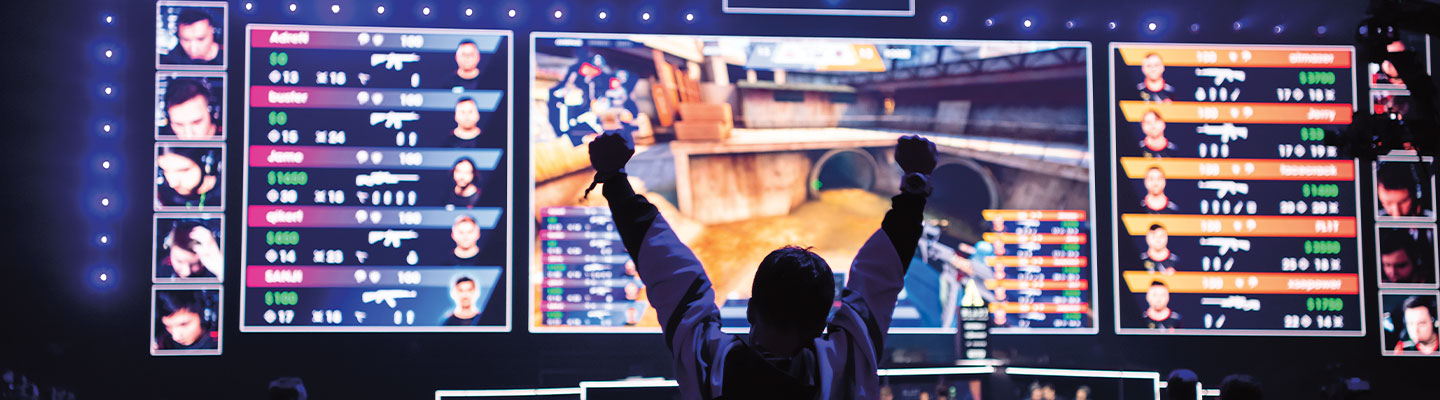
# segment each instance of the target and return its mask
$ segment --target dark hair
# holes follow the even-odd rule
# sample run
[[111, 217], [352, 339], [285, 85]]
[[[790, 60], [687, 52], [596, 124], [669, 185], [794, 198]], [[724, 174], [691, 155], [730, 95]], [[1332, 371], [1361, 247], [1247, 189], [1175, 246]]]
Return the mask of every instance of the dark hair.
[[475, 101], [472, 97], [466, 96], [462, 96], [457, 100], [456, 104], [458, 105], [465, 102], [470, 102], [475, 103]]
[[470, 282], [474, 283], [475, 281], [471, 277], [467, 276], [463, 276], [459, 278], [451, 285], [453, 286], [457, 286], [462, 283], [466, 282]]
[[1381, 254], [1387, 254], [1399, 251], [1405, 251], [1406, 255], [1410, 257], [1412, 262], [1418, 262], [1417, 252], [1414, 248], [1415, 240], [1402, 228], [1396, 229], [1385, 229], [1380, 232], [1379, 242]]
[[819, 335], [823, 330], [835, 296], [835, 284], [832, 271], [824, 259], [807, 248], [787, 246], [771, 252], [761, 263], [755, 274], [749, 310], [752, 325], [771, 324], [803, 334]]
[[468, 44], [469, 45], [475, 46], [478, 51], [478, 44], [474, 41], [470, 39], [463, 39], [458, 43], [457, 48], [461, 47]]
[[191, 239], [191, 235], [194, 230], [203, 226], [203, 224], [197, 221], [184, 221], [176, 223], [169, 236], [171, 249], [177, 248], [192, 252], [195, 252], [194, 248], [196, 241]]
[[1402, 310], [1406, 310], [1414, 308], [1426, 308], [1431, 315], [1435, 312], [1435, 304], [1430, 296], [1409, 296], [1404, 301], [1402, 305]]
[[177, 25], [190, 25], [203, 20], [207, 22], [213, 27], [215, 26], [214, 19], [209, 12], [207, 12], [199, 8], [188, 7], [181, 10], [177, 17]]
[[1168, 285], [1167, 285], [1162, 281], [1158, 280], [1154, 280], [1150, 286], [1151, 287], [1155, 287], [1157, 286], [1166, 288], [1168, 291]]
[[269, 382], [268, 395], [269, 400], [307, 400], [307, 392], [301, 379], [297, 377], [282, 377]]
[[211, 100], [211, 90], [203, 83], [202, 78], [170, 78], [165, 90], [164, 101], [167, 114], [170, 108], [198, 97], [203, 97], [207, 103], [207, 107]]
[[178, 312], [187, 311], [203, 316], [206, 306], [205, 291], [199, 290], [184, 290], [182, 291], [161, 291], [157, 293], [156, 300], [156, 305], [159, 312], [158, 315], [162, 317], [173, 315]]
[[1087, 385], [1083, 385], [1078, 388], [1077, 389], [1077, 394], [1081, 392], [1083, 392], [1087, 394], [1087, 395], [1092, 394], [1092, 389]]
[[1188, 369], [1178, 369], [1171, 372], [1167, 377], [1166, 396], [1166, 400], [1192, 400], [1197, 398], [1196, 385], [1199, 380], [1197, 375], [1192, 371]]
[[1413, 167], [1414, 163], [1404, 163], [1388, 162], [1379, 164], [1377, 171], [1377, 182], [1379, 186], [1389, 190], [1405, 190], [1412, 198], [1416, 198], [1417, 183], [1416, 172]]
[[215, 175], [218, 161], [213, 158], [215, 149], [211, 148], [179, 147], [166, 146], [162, 145], [158, 150], [157, 157], [162, 155], [171, 154], [178, 155], [189, 159], [202, 169], [202, 175]]
[[1161, 224], [1157, 223], [1153, 223], [1149, 228], [1149, 231], [1154, 232], [1152, 231], [1161, 230], [1166, 230], [1166, 228]]
[[1259, 400], [1263, 399], [1263, 391], [1259, 382], [1254, 378], [1248, 375], [1234, 374], [1223, 379], [1220, 388], [1220, 400]]
[[469, 163], [472, 169], [476, 169], [476, 164], [471, 158], [467, 156], [468, 157], [461, 157], [456, 160], [452, 165], [452, 171], [462, 163]]

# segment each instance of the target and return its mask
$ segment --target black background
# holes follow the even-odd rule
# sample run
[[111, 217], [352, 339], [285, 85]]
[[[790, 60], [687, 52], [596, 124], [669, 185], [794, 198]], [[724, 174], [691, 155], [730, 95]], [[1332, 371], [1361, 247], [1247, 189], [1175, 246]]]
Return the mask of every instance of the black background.
[[[513, 281], [514, 332], [507, 334], [237, 334], [238, 279], [227, 279], [223, 357], [152, 357], [148, 355], [154, 76], [154, 5], [147, 1], [59, 0], [5, 3], [4, 46], [3, 151], [4, 266], [0, 268], [0, 368], [13, 368], [43, 385], [70, 388], [82, 398], [260, 398], [269, 380], [281, 376], [301, 376], [315, 398], [432, 398], [434, 390], [574, 386], [578, 380], [608, 380], [631, 375], [674, 376], [660, 335], [531, 334], [525, 330], [527, 293], [523, 275]], [[1109, 173], [1108, 42], [1166, 41], [1199, 43], [1350, 44], [1365, 2], [1286, 0], [1262, 2], [1227, 0], [1192, 2], [1039, 0], [1024, 2], [919, 1], [916, 17], [889, 18], [738, 15], [721, 14], [719, 0], [608, 1], [609, 21], [595, 20], [596, 4], [586, 1], [475, 1], [475, 17], [464, 17], [456, 1], [433, 0], [431, 17], [421, 17], [417, 1], [388, 1], [385, 16], [373, 13], [375, 1], [336, 0], [344, 9], [337, 17], [306, 0], [292, 16], [280, 1], [259, 1], [253, 15], [232, 1], [228, 32], [243, 32], [246, 22], [514, 29], [514, 159], [517, 189], [527, 181], [529, 34], [533, 31], [563, 31], [796, 36], [1073, 40], [1091, 41], [1097, 208], [1092, 215], [1098, 266], [1111, 265]], [[1266, 385], [1268, 398], [1318, 398], [1318, 387], [1341, 375], [1370, 379], [1381, 399], [1431, 392], [1440, 359], [1380, 357], [1374, 260], [1365, 257], [1366, 338], [1209, 337], [1115, 336], [1109, 274], [1100, 272], [1100, 334], [1067, 336], [994, 336], [993, 349], [1016, 365], [1157, 371], [1191, 367], [1211, 388], [1229, 373], [1252, 373]], [[891, 336], [887, 346], [925, 350], [932, 363], [952, 354], [952, 336]], [[237, 238], [241, 190], [234, 179], [228, 181], [226, 237]], [[243, 76], [243, 38], [228, 34], [229, 73], [233, 80]], [[523, 233], [513, 243], [515, 270], [524, 271], [529, 253]], [[1374, 216], [1361, 214], [1366, 254], [1371, 254]], [[102, 62], [100, 44], [119, 45], [118, 62]], [[116, 134], [100, 135], [98, 121], [106, 116], [119, 123]], [[110, 283], [98, 285], [91, 274], [106, 265], [113, 271]], [[515, 191], [512, 210], [528, 209], [528, 197], [522, 189]], [[1371, 202], [1369, 174], [1361, 173], [1362, 205]], [[101, 82], [117, 82], [115, 97], [100, 96]], [[228, 245], [227, 265], [238, 265], [239, 247]], [[116, 168], [100, 170], [99, 155], [112, 155]], [[106, 192], [115, 198], [108, 210], [94, 205]], [[510, 228], [527, 233], [526, 218], [514, 218]], [[110, 246], [101, 246], [96, 239], [101, 232], [114, 233]], [[229, 171], [241, 171], [241, 158], [228, 156]], [[240, 127], [243, 113], [233, 112], [227, 126]], [[117, 15], [115, 26], [103, 25], [104, 11]], [[243, 140], [239, 130], [231, 130], [232, 149]], [[1024, 30], [1019, 20], [1033, 17], [1037, 27]], [[1151, 20], [1161, 25], [1153, 34], [1141, 27]], [[241, 91], [230, 90], [230, 104], [239, 105]], [[509, 6], [520, 12], [514, 20], [502, 15]], [[1113, 32], [1102, 27], [1111, 18], [1119, 24]], [[951, 23], [941, 25], [936, 17], [949, 12]], [[557, 7], [567, 13], [561, 20], [550, 18]], [[1062, 24], [1073, 17], [1079, 25], [1071, 31]], [[651, 22], [638, 19], [641, 11], [652, 12]], [[685, 23], [685, 12], [695, 12], [696, 22]], [[1229, 27], [1238, 19], [1246, 25], [1238, 32]], [[1326, 36], [1314, 33], [1318, 24], [1329, 28]], [[1287, 27], [1280, 35], [1270, 29], [1278, 23]], [[997, 25], [986, 29], [983, 19], [994, 18]]]

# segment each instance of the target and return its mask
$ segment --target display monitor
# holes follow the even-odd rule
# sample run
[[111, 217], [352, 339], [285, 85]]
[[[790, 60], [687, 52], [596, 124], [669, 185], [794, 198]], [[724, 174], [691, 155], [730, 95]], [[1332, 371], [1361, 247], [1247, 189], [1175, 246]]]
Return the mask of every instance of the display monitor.
[[1365, 330], [1360, 257], [1358, 163], [1326, 141], [1327, 131], [1344, 130], [1356, 108], [1354, 49], [1347, 46], [1296, 46], [1118, 43], [1111, 45], [1113, 206], [1115, 222], [1116, 327], [1120, 334], [1289, 335], [1364, 336]]
[[249, 24], [246, 28], [245, 156], [242, 262], [241, 330], [249, 332], [445, 332], [509, 331], [511, 322], [509, 206], [511, 201], [510, 150], [511, 34], [507, 31]]
[[724, 327], [747, 330], [746, 306], [755, 270], [767, 253], [785, 245], [807, 246], [829, 261], [840, 288], [858, 248], [877, 229], [899, 187], [901, 172], [892, 157], [897, 137], [920, 134], [937, 143], [940, 155], [925, 216], [925, 229], [894, 314], [891, 333], [954, 333], [961, 299], [988, 302], [996, 333], [1095, 333], [1090, 214], [1092, 206], [1088, 44], [1079, 42], [906, 40], [552, 33], [534, 34], [529, 92], [532, 202], [529, 329], [538, 332], [658, 332], [660, 327], [599, 191], [585, 195], [594, 175], [585, 144], [602, 133], [619, 133], [637, 150], [626, 168], [633, 186], [652, 203], [699, 258], [712, 282]]

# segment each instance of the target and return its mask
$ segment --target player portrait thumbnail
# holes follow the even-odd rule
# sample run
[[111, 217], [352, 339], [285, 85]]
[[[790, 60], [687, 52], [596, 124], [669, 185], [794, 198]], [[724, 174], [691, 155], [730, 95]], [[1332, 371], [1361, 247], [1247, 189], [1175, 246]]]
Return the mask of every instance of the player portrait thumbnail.
[[452, 166], [451, 171], [454, 185], [450, 190], [446, 205], [458, 209], [462, 208], [467, 209], [474, 208], [478, 203], [482, 194], [479, 179], [482, 173], [477, 170], [474, 160], [469, 157], [460, 157]]
[[1146, 293], [1145, 298], [1147, 305], [1143, 317], [1143, 326], [1151, 329], [1172, 330], [1181, 327], [1181, 317], [1179, 313], [1174, 311], [1168, 307], [1170, 300], [1170, 291], [1168, 285], [1161, 281], [1157, 280], [1152, 282]]
[[1148, 103], [1170, 103], [1174, 96], [1175, 88], [1167, 83], [1164, 78], [1165, 65], [1160, 55], [1156, 53], [1151, 53], [1146, 55], [1141, 64], [1141, 68], [1144, 80], [1136, 85], [1141, 99]]
[[162, 69], [214, 69], [223, 70], [226, 64], [225, 43], [227, 6], [225, 2], [169, 1], [160, 1], [157, 5], [156, 43], [157, 66]]
[[[1386, 157], [1374, 163], [1375, 185], [1375, 202], [1377, 220], [1399, 221], [1435, 221], [1435, 200], [1433, 171], [1430, 158], [1425, 158], [1419, 163], [1415, 157]], [[1400, 161], [1396, 158], [1408, 158], [1409, 161]]]
[[224, 102], [224, 73], [162, 73], [157, 75], [156, 90], [156, 140], [215, 141], [225, 140], [223, 126], [225, 113]]
[[466, 89], [473, 89], [477, 88], [478, 79], [482, 71], [479, 67], [481, 59], [481, 54], [477, 43], [469, 39], [463, 39], [457, 46], [455, 53], [455, 61], [457, 65], [455, 80], [456, 86]]
[[[1418, 57], [1419, 62], [1425, 62], [1423, 55], [1428, 53], [1427, 39], [1423, 35], [1402, 33], [1386, 46], [1386, 50], [1393, 57]], [[1380, 63], [1369, 63], [1368, 70], [1372, 86], [1378, 88], [1405, 88], [1405, 83], [1396, 67], [1390, 60], [1385, 60]], [[1424, 69], [1425, 64], [1416, 64]]]
[[1409, 113], [1411, 106], [1411, 99], [1408, 91], [1401, 90], [1397, 91], [1378, 91], [1372, 92], [1371, 96], [1372, 114], [1380, 115], [1383, 114], [1389, 114], [1396, 120], [1403, 120]]
[[1399, 287], [1406, 286], [1435, 287], [1437, 282], [1435, 227], [1378, 227], [1378, 260], [1377, 265], [1380, 269], [1381, 286]]
[[456, 126], [452, 132], [453, 136], [450, 140], [450, 147], [459, 148], [473, 148], [478, 147], [478, 137], [483, 133], [479, 126], [481, 115], [475, 100], [470, 97], [461, 97], [456, 103], [454, 115]]
[[1168, 247], [1168, 231], [1162, 224], [1152, 224], [1147, 231], [1145, 239], [1147, 250], [1140, 255], [1141, 261], [1147, 271], [1153, 273], [1172, 274], [1176, 271], [1175, 266], [1179, 258]]
[[217, 284], [205, 286], [175, 286], [176, 288], [156, 288], [152, 290], [153, 311], [152, 318], [151, 355], [220, 355], [221, 331], [220, 327], [221, 315], [220, 288]]
[[625, 311], [625, 326], [633, 326], [639, 323], [645, 315], [646, 311], [650, 308], [643, 281], [638, 277], [638, 271], [633, 259], [626, 260], [625, 269], [625, 275], [622, 280], [627, 282], [624, 287], [625, 300], [629, 302]]
[[1148, 213], [1157, 213], [1174, 212], [1179, 211], [1179, 206], [1175, 202], [1171, 201], [1165, 193], [1165, 189], [1167, 184], [1167, 179], [1163, 170], [1158, 165], [1149, 167], [1146, 171], [1143, 180], [1144, 187], [1146, 191], [1146, 196], [1141, 200], [1141, 205]]
[[480, 309], [478, 303], [482, 294], [475, 280], [468, 276], [460, 276], [454, 280], [450, 288], [450, 295], [455, 305], [453, 310], [449, 312], [442, 324], [448, 326], [478, 326]]
[[222, 244], [223, 222], [220, 217], [203, 214], [194, 214], [190, 215], [178, 214], [172, 215], [166, 214], [155, 217], [155, 259], [153, 279], [156, 282], [194, 283], [199, 282], [222, 282], [224, 275], [224, 256]]
[[156, 146], [156, 188], [155, 211], [223, 211], [223, 145], [205, 146], [162, 143]]
[[1382, 293], [1382, 306], [1381, 321], [1383, 344], [1382, 354], [1387, 355], [1428, 356], [1440, 356], [1436, 349], [1440, 347], [1440, 334], [1437, 334], [1437, 316], [1436, 312], [1437, 296], [1435, 291], [1422, 291], [1400, 293]]
[[480, 249], [478, 242], [482, 234], [475, 219], [467, 214], [457, 217], [452, 227], [451, 236], [456, 245], [452, 252], [452, 260], [454, 265], [470, 266], [478, 264]]
[[1165, 157], [1176, 151], [1177, 147], [1175, 143], [1169, 140], [1165, 135], [1166, 123], [1159, 113], [1155, 110], [1148, 110], [1142, 118], [1141, 127], [1144, 136], [1139, 145], [1144, 157], [1151, 158]]

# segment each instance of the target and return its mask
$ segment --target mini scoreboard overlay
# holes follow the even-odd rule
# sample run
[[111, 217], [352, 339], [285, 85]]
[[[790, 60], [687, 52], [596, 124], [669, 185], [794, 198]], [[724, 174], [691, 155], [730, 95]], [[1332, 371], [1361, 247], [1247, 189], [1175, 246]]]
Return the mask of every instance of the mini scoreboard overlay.
[[925, 231], [895, 311], [891, 332], [953, 334], [962, 311], [988, 304], [995, 333], [1096, 333], [1093, 252], [1089, 45], [1082, 42], [948, 41], [551, 33], [533, 35], [530, 112], [532, 195], [529, 330], [536, 332], [659, 332], [660, 327], [599, 191], [581, 199], [595, 172], [588, 163], [586, 143], [602, 132], [616, 132], [635, 143], [637, 153], [626, 168], [634, 186], [653, 204], [699, 258], [712, 281], [723, 325], [734, 332], [747, 329], [746, 308], [755, 269], [767, 253], [785, 245], [809, 246], [828, 261], [841, 287], [857, 250], [880, 225], [902, 174], [892, 158], [898, 136], [920, 134], [936, 142], [941, 154], [925, 219]]
[[278, 25], [251, 25], [246, 29], [245, 192], [241, 328], [248, 332], [453, 332], [509, 331], [511, 318], [509, 229], [511, 184], [510, 158], [512, 34], [507, 31]]
[[1347, 46], [1299, 46], [1115, 43], [1110, 48], [1112, 95], [1112, 150], [1117, 331], [1122, 334], [1364, 336], [1365, 328], [1358, 221], [1358, 164], [1322, 142], [1326, 131], [1347, 126], [1355, 109], [1354, 49]]

